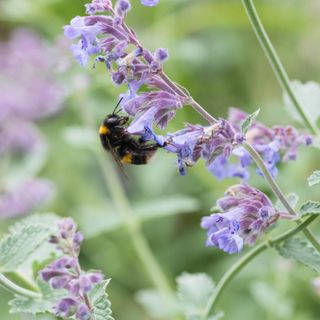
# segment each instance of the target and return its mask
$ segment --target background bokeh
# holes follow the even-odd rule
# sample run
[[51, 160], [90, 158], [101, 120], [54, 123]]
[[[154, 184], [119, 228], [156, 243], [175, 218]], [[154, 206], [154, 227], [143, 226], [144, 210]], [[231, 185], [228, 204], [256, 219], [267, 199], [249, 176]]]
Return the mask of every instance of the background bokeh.
[[[65, 97], [64, 107], [52, 117], [38, 123], [48, 142], [48, 156], [39, 176], [52, 180], [56, 187], [55, 198], [40, 211], [52, 211], [62, 216], [73, 216], [86, 236], [81, 255], [83, 269], [101, 269], [112, 280], [109, 291], [115, 318], [121, 320], [151, 319], [135, 300], [136, 291], [153, 286], [134, 252], [125, 229], [116, 226], [119, 215], [112, 204], [99, 162], [96, 155], [100, 153], [99, 138], [89, 126], [97, 128], [105, 115], [110, 113], [117, 101], [118, 94], [125, 89], [113, 86], [103, 66], [85, 69], [77, 65], [68, 49], [70, 43], [64, 39], [62, 27], [77, 15], [83, 15], [85, 1], [41, 0], [12, 0], [0, 2], [0, 41], [7, 41], [15, 28], [27, 28], [36, 32], [47, 46], [58, 51], [52, 56], [55, 67], [54, 76], [63, 88]], [[149, 48], [167, 47], [171, 56], [164, 68], [170, 76], [189, 90], [197, 101], [216, 117], [225, 117], [229, 106], [238, 106], [249, 112], [261, 108], [260, 120], [268, 124], [293, 124], [283, 107], [282, 92], [248, 22], [240, 1], [228, 0], [162, 0], [156, 8], [143, 7], [138, 0], [132, 0], [133, 7], [127, 22], [135, 28], [143, 44]], [[175, 157], [160, 151], [148, 166], [126, 168], [129, 178], [123, 184], [131, 205], [138, 212], [157, 215], [166, 212], [168, 216], [146, 220], [143, 224], [143, 231], [173, 286], [175, 277], [182, 272], [207, 272], [216, 281], [239, 256], [229, 256], [213, 248], [205, 248], [205, 232], [199, 228], [200, 219], [223, 193], [227, 186], [236, 183], [237, 179], [219, 182], [207, 172], [203, 164], [198, 164], [184, 177], [179, 176], [174, 163]], [[304, 267], [278, 257], [271, 248], [248, 266], [226, 289], [219, 304], [219, 309], [225, 310], [225, 320], [246, 319], [283, 319], [308, 320], [320, 318], [320, 299], [310, 283], [316, 275]], [[319, 57], [320, 4], [318, 0], [260, 0], [257, 8], [273, 42], [292, 79], [319, 81], [320, 70]], [[281, 166], [278, 181], [285, 191], [299, 194], [301, 201], [308, 199], [319, 199], [319, 188], [307, 189], [306, 177], [314, 170], [319, 168], [320, 153], [314, 149], [300, 148], [298, 160]], [[204, 123], [191, 108], [183, 108], [170, 124], [169, 131], [180, 129], [184, 122]], [[7, 303], [11, 296], [0, 288], [0, 320], [33, 319], [27, 316], [9, 315]], [[266, 184], [261, 177], [253, 175], [252, 184], [268, 193]], [[0, 221], [0, 235], [15, 219]], [[280, 224], [275, 233], [287, 227]], [[317, 235], [320, 226], [316, 224], [313, 227]], [[101, 155], [106, 162], [110, 161], [107, 156]], [[10, 85], [15, 86], [15, 81], [11, 79]]]

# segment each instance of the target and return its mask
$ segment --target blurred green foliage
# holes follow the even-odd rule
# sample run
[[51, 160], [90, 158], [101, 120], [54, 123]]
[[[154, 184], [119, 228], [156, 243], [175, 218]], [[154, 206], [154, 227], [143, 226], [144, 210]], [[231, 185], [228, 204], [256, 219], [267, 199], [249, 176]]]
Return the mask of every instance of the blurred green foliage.
[[[83, 118], [90, 116], [95, 128], [104, 116], [113, 109], [119, 93], [126, 89], [113, 87], [102, 65], [95, 70], [83, 69], [74, 61], [67, 49], [70, 42], [59, 40], [70, 67], [59, 78], [68, 95], [63, 112], [41, 123], [41, 128], [47, 136], [50, 148], [49, 159], [41, 174], [53, 180], [57, 186], [57, 196], [48, 209], [64, 216], [72, 215], [87, 236], [82, 251], [81, 258], [84, 269], [101, 269], [112, 281], [108, 289], [116, 319], [130, 320], [150, 319], [134, 299], [135, 292], [152, 286], [132, 248], [128, 235], [123, 228], [109, 227], [119, 218], [113, 207], [97, 161], [86, 143], [99, 150], [98, 136], [91, 141], [91, 133], [84, 127]], [[168, 47], [171, 57], [165, 67], [168, 74], [188, 89], [197, 100], [215, 117], [226, 116], [228, 106], [238, 106], [249, 112], [261, 108], [259, 119], [270, 125], [292, 123], [283, 106], [282, 92], [250, 27], [240, 1], [224, 0], [162, 0], [155, 9], [143, 7], [138, 0], [132, 0], [133, 8], [127, 20], [134, 27], [143, 43], [149, 48]], [[164, 210], [188, 214], [157, 218], [143, 223], [143, 231], [173, 286], [175, 277], [184, 272], [208, 272], [216, 282], [223, 273], [238, 257], [230, 257], [212, 248], [204, 248], [205, 232], [199, 228], [200, 219], [223, 193], [226, 187], [238, 180], [219, 182], [208, 174], [203, 164], [195, 165], [186, 177], [180, 177], [174, 165], [175, 158], [160, 150], [151, 164], [145, 167], [126, 168], [130, 179], [123, 182], [132, 206], [156, 214]], [[279, 258], [274, 250], [269, 250], [253, 262], [229, 285], [220, 302], [219, 309], [225, 310], [225, 319], [284, 319], [303, 320], [320, 319], [319, 307], [320, 297], [315, 294], [310, 283], [315, 274], [301, 266]], [[275, 46], [291, 78], [303, 81], [319, 80], [319, 46], [320, 8], [318, 0], [264, 0], [257, 2], [257, 8]], [[75, 16], [84, 14], [83, 5], [86, 1], [41, 0], [11, 0], [1, 2], [0, 35], [2, 40], [7, 39], [14, 28], [25, 27], [33, 29], [54, 46], [62, 35], [62, 27]], [[306, 177], [319, 167], [319, 151], [304, 148], [300, 150], [298, 160], [281, 166], [278, 181], [285, 191], [299, 193], [301, 201], [312, 198], [319, 201], [319, 187], [308, 189]], [[182, 127], [183, 122], [203, 122], [191, 108], [180, 110], [168, 129], [172, 131]], [[9, 315], [7, 302], [11, 295], [0, 289], [1, 320], [32, 319], [26, 316]], [[268, 192], [266, 184], [260, 177], [253, 175], [252, 184]], [[4, 232], [11, 221], [1, 222], [0, 231]], [[73, 132], [70, 139], [70, 128], [81, 128]], [[280, 225], [274, 233], [286, 227]]]

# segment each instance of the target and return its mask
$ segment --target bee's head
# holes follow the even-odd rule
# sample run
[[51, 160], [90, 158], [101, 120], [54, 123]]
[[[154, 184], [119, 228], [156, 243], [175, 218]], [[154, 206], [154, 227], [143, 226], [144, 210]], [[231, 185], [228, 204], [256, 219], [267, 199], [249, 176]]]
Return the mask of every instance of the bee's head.
[[120, 116], [116, 114], [113, 113], [113, 114], [108, 115], [103, 122], [104, 125], [108, 127], [117, 126], [122, 126], [126, 124], [128, 122], [129, 118], [126, 116]]

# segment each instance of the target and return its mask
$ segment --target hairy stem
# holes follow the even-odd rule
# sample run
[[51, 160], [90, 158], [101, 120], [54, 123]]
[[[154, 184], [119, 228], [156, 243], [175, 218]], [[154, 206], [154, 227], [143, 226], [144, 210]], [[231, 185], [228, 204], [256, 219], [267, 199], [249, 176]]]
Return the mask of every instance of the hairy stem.
[[[121, 182], [115, 168], [109, 160], [104, 155], [104, 154], [94, 147], [92, 150], [97, 160], [103, 174], [104, 180], [114, 203], [117, 208], [117, 212], [121, 215], [126, 229], [130, 237], [134, 249], [137, 255], [144, 266], [145, 270], [156, 288], [165, 295], [168, 296], [173, 294], [170, 284], [155, 257], [140, 229], [140, 220], [135, 216]], [[77, 109], [80, 114], [84, 122], [90, 129], [95, 127], [92, 115], [85, 106], [78, 105]]]
[[41, 298], [42, 295], [39, 293], [23, 288], [19, 286], [0, 273], [0, 285], [12, 293], [15, 294], [21, 295], [26, 297], [34, 299], [38, 299]]
[[254, 258], [269, 247], [277, 245], [301, 231], [305, 229], [308, 225], [316, 219], [316, 216], [311, 216], [295, 227], [274, 238], [269, 239], [263, 242], [250, 251], [246, 254], [235, 264], [231, 266], [229, 270], [225, 273], [215, 288], [213, 293], [209, 299], [208, 302], [200, 319], [203, 320], [207, 320], [209, 316], [210, 312], [216, 305], [220, 296], [227, 285], [247, 264]]
[[253, 29], [264, 51], [279, 82], [284, 91], [286, 92], [293, 105], [303, 121], [305, 125], [313, 134], [317, 134], [318, 131], [304, 111], [293, 90], [288, 76], [269, 38], [259, 17], [252, 0], [241, 0], [251, 23]]
[[[247, 151], [260, 169], [269, 185], [272, 190], [276, 196], [283, 205], [292, 216], [297, 216], [297, 214], [287, 200], [285, 196], [267, 168], [263, 160], [259, 154], [251, 145], [246, 143], [244, 146]], [[320, 252], [320, 243], [308, 227], [302, 231], [315, 248]]]

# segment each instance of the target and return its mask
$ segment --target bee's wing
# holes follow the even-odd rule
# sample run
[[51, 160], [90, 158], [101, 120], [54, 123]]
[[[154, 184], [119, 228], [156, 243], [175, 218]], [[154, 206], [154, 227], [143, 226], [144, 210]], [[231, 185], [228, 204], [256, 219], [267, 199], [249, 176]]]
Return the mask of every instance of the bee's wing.
[[111, 145], [109, 140], [106, 136], [105, 139], [108, 145], [109, 151], [110, 151], [112, 156], [121, 172], [126, 179], [128, 179], [128, 175], [126, 173], [124, 169], [124, 167], [114, 149]]

